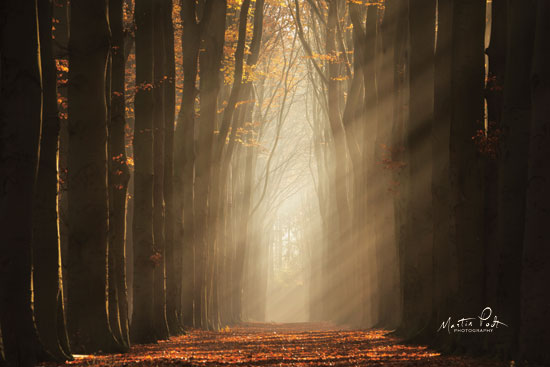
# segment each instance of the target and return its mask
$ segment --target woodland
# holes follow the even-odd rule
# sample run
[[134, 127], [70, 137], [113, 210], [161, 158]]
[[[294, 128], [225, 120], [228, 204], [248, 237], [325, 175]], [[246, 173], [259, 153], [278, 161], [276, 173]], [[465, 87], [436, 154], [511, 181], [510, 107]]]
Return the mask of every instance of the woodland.
[[0, 367], [65, 364], [108, 366], [299, 365], [550, 366], [550, 159], [550, 0], [0, 0]]

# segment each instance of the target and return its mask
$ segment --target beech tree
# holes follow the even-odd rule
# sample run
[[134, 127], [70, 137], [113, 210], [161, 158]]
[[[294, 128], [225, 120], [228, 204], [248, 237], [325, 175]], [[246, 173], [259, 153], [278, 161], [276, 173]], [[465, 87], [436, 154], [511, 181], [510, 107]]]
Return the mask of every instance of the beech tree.
[[183, 247], [181, 243], [175, 241], [176, 215], [175, 211], [174, 178], [174, 142], [176, 93], [174, 35], [174, 28], [172, 18], [173, 4], [171, 0], [167, 0], [163, 3], [162, 10], [165, 61], [164, 65], [163, 97], [165, 110], [164, 115], [165, 145], [164, 154], [164, 185], [163, 189], [165, 206], [165, 255], [166, 277], [166, 315], [168, 327], [171, 334], [178, 334], [182, 331], [181, 316], [182, 251]]
[[174, 239], [182, 248], [182, 289], [181, 293], [182, 305], [182, 322], [184, 326], [198, 325], [198, 311], [200, 307], [200, 297], [196, 299], [197, 292], [195, 286], [196, 261], [198, 253], [196, 252], [194, 212], [194, 200], [195, 130], [195, 100], [197, 93], [196, 82], [198, 71], [198, 57], [201, 35], [201, 24], [197, 23], [196, 6], [195, 2], [183, 2], [181, 9], [181, 17], [183, 25], [182, 48], [187, 51], [182, 53], [183, 79], [183, 89], [181, 99], [181, 105], [174, 137], [174, 183], [175, 231]]
[[48, 357], [40, 342], [34, 322], [31, 304], [31, 251], [33, 220], [33, 202], [37, 173], [42, 120], [42, 95], [41, 58], [39, 50], [39, 29], [36, 2], [7, 1], [2, 3], [0, 57], [1, 118], [0, 127], [0, 181], [2, 185], [0, 200], [0, 223], [4, 237], [1, 243], [0, 310], [0, 321], [3, 350], [3, 359], [8, 366], [32, 366]]
[[153, 175], [154, 179], [153, 186], [153, 219], [154, 251], [157, 258], [154, 264], [154, 327], [158, 339], [166, 339], [169, 334], [166, 318], [165, 257], [165, 207], [164, 203], [165, 143], [165, 117], [164, 94], [164, 70], [165, 56], [163, 14], [162, 6], [155, 6], [153, 10], [153, 46], [154, 63], [153, 92], [154, 101], [153, 110], [153, 135], [154, 139], [153, 150]]
[[[450, 134], [450, 183], [456, 244], [458, 284], [458, 297], [455, 304], [455, 309], [461, 309], [474, 314], [480, 312], [478, 305], [483, 304], [483, 285], [478, 281], [483, 277], [484, 271], [483, 257], [485, 252], [484, 239], [483, 190], [483, 174], [479, 151], [471, 141], [483, 120], [484, 52], [485, 2], [478, 1], [453, 2], [453, 43], [451, 47], [453, 56], [451, 85], [452, 107]], [[469, 338], [470, 348], [479, 347], [480, 343], [476, 338]], [[462, 193], [468, 192], [467, 197]]]
[[135, 163], [134, 174], [134, 207], [133, 230], [134, 254], [134, 304], [130, 335], [132, 341], [138, 343], [151, 342], [155, 340], [154, 323], [154, 275], [155, 261], [159, 261], [155, 251], [153, 232], [153, 117], [154, 110], [153, 77], [154, 56], [153, 51], [153, 4], [151, 0], [137, 0], [135, 11], [136, 33], [136, 84], [135, 107], [134, 148], [134, 159]]
[[126, 150], [125, 91], [125, 75], [126, 49], [123, 19], [124, 15], [123, 7], [125, 2], [118, 0], [112, 0], [109, 4], [109, 23], [111, 31], [111, 83], [110, 108], [110, 119], [108, 127], [109, 177], [109, 254], [109, 289], [110, 293], [109, 308], [111, 327], [115, 335], [123, 345], [129, 346], [129, 323], [126, 272], [126, 236], [127, 230], [126, 219], [128, 186], [130, 175]]
[[535, 26], [535, 1], [529, 1], [521, 5], [510, 2], [507, 8], [508, 14], [506, 68], [504, 86], [502, 118], [500, 122], [501, 134], [499, 143], [498, 184], [498, 207], [497, 240], [499, 248], [499, 270], [497, 294], [497, 302], [504, 318], [510, 320], [511, 326], [499, 335], [499, 351], [509, 356], [515, 354], [514, 347], [518, 332], [521, 276], [521, 262], [517, 260], [521, 257], [524, 234], [525, 208], [525, 194], [527, 187], [528, 158], [531, 117], [531, 100], [529, 79], [531, 74]]
[[107, 179], [107, 117], [105, 73], [110, 45], [110, 35], [106, 4], [92, 1], [84, 1], [71, 4], [71, 24], [69, 46], [70, 50], [69, 59], [69, 148], [68, 155], [69, 189], [68, 195], [69, 209], [68, 290], [68, 324], [71, 343], [75, 351], [83, 352], [104, 351], [121, 351], [120, 345], [115, 339], [110, 328], [106, 305], [108, 243], [109, 219]]
[[42, 127], [40, 141], [40, 151], [33, 211], [33, 271], [34, 313], [36, 325], [40, 338], [47, 351], [60, 361], [64, 361], [69, 358], [70, 352], [66, 327], [61, 277], [60, 248], [58, 221], [59, 216], [58, 209], [58, 155], [60, 123], [58, 114], [55, 60], [53, 56], [52, 31], [52, 13], [53, 3], [49, 1], [42, 1], [37, 3], [39, 25], [43, 96], [42, 105]]
[[220, 78], [219, 71], [223, 54], [223, 47], [225, 27], [226, 1], [206, 1], [204, 8], [204, 16], [201, 22], [202, 44], [205, 50], [199, 54], [200, 70], [200, 115], [197, 152], [195, 164], [195, 241], [196, 245], [195, 252], [195, 277], [196, 281], [194, 298], [195, 302], [195, 325], [205, 327], [219, 327], [211, 323], [215, 320], [208, 313], [208, 300], [207, 296], [208, 284], [208, 268], [207, 259], [212, 259], [213, 245], [208, 228], [209, 209], [208, 198], [211, 187], [211, 173], [210, 166], [212, 161], [214, 141], [214, 131], [216, 127], [217, 116], [218, 96], [220, 88]]
[[450, 176], [450, 150], [451, 108], [453, 101], [451, 86], [453, 59], [453, 2], [440, 0], [437, 4], [437, 39], [434, 63], [434, 113], [432, 127], [432, 186], [433, 250], [433, 291], [431, 319], [428, 325], [434, 327], [449, 314], [453, 311], [453, 304], [456, 298], [457, 280], [456, 246], [453, 235], [453, 215], [451, 203]]
[[433, 114], [435, 10], [435, 2], [430, 0], [409, 4], [410, 52], [410, 100], [409, 117], [406, 129], [407, 173], [408, 179], [407, 228], [407, 239], [411, 242], [403, 247], [402, 258], [404, 264], [405, 282], [403, 286], [403, 333], [410, 336], [411, 331], [416, 332], [423, 329], [429, 320], [432, 294], [431, 262], [433, 245], [431, 207], [431, 146], [430, 142]]
[[542, 1], [537, 1], [535, 34], [533, 59], [531, 75], [531, 119], [528, 179], [525, 218], [525, 230], [523, 246], [521, 287], [519, 340], [520, 360], [530, 360], [536, 363], [545, 364], [549, 363], [550, 359], [544, 348], [547, 343], [548, 335], [539, 328], [547, 322], [548, 316], [543, 311], [548, 303], [548, 295], [545, 291], [545, 279], [548, 279], [548, 267], [544, 265], [548, 260], [549, 256], [548, 247], [544, 245], [548, 238], [548, 228], [545, 224], [548, 214], [547, 210], [549, 201], [547, 180], [548, 176], [548, 165], [546, 160], [549, 147], [548, 140], [548, 122], [549, 74], [546, 66], [549, 59], [549, 50], [545, 45], [550, 35], [550, 30], [547, 20], [550, 10], [549, 3]]

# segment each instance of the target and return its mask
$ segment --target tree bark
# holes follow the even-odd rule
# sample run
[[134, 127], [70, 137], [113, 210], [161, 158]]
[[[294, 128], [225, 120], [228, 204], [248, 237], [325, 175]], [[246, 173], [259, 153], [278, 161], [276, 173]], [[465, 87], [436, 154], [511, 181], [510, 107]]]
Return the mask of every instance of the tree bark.
[[64, 346], [68, 345], [63, 304], [63, 294], [61, 284], [60, 246], [58, 224], [58, 164], [59, 128], [60, 128], [57, 104], [56, 69], [53, 55], [52, 34], [52, 1], [39, 1], [38, 8], [43, 97], [42, 108], [42, 127], [37, 182], [37, 189], [35, 193], [33, 212], [33, 245], [32, 250], [33, 262], [34, 313], [36, 325], [40, 338], [46, 349], [55, 359], [62, 362], [70, 358], [70, 350], [64, 350]]
[[[354, 69], [353, 79], [348, 87], [348, 93], [342, 119], [346, 135], [346, 142], [349, 148], [351, 162], [353, 169], [353, 195], [359, 199], [352, 203], [351, 246], [349, 250], [360, 254], [353, 263], [354, 269], [353, 282], [351, 286], [353, 292], [361, 295], [364, 291], [361, 267], [364, 260], [365, 234], [365, 212], [364, 208], [365, 202], [365, 183], [366, 169], [362, 154], [368, 145], [361, 139], [365, 128], [364, 77], [364, 68], [367, 67], [365, 58], [367, 48], [372, 49], [376, 46], [376, 39], [366, 34], [363, 26], [361, 9], [358, 4], [350, 3], [349, 7], [350, 17], [353, 25]], [[348, 306], [352, 309], [364, 309], [368, 307], [362, 304], [363, 296], [353, 298], [355, 302], [349, 302]], [[362, 312], [351, 312], [357, 320], [349, 320], [353, 323], [361, 323]], [[376, 38], [376, 28], [374, 28], [374, 35]], [[369, 88], [374, 86], [369, 84]]]
[[[68, 124], [67, 103], [58, 104], [60, 124], [58, 150], [59, 181], [58, 202], [59, 226], [60, 247], [61, 259], [61, 277], [67, 280], [67, 276], [68, 228], [67, 217], [68, 213], [67, 186], [67, 164], [68, 142]], [[68, 0], [61, 0], [55, 3], [58, 6], [53, 6], [53, 18], [56, 19], [55, 29], [53, 32], [54, 39], [52, 40], [54, 48], [53, 52], [56, 62], [63, 63], [68, 66], [68, 54], [69, 28], [70, 24], [69, 19], [70, 6], [67, 5]], [[58, 75], [57, 84], [57, 98], [62, 98], [66, 103], [68, 96], [68, 70], [57, 70]], [[63, 285], [63, 298], [61, 301], [66, 307], [68, 294], [67, 281]], [[67, 346], [65, 349], [69, 350], [67, 337]]]
[[118, 314], [119, 335], [120, 341], [124, 346], [129, 346], [129, 324], [126, 273], [126, 225], [127, 195], [130, 173], [127, 161], [125, 142], [125, 48], [123, 22], [123, 0], [110, 0], [109, 7], [109, 22], [112, 34], [111, 43], [111, 95], [110, 122], [108, 126], [109, 166], [109, 207], [110, 211], [109, 222], [109, 248], [110, 264], [112, 268], [113, 279], [109, 279], [109, 287], [114, 289], [117, 307], [113, 310]]
[[487, 245], [486, 262], [486, 303], [495, 305], [498, 279], [498, 265], [499, 245], [497, 238], [498, 210], [498, 161], [498, 141], [500, 133], [503, 108], [503, 90], [505, 74], [507, 38], [507, 1], [496, 1], [491, 4], [491, 25], [490, 44], [486, 51], [488, 58], [488, 72], [485, 93], [487, 108], [487, 119], [485, 153], [485, 193], [486, 241]]
[[69, 90], [69, 144], [68, 163], [69, 185], [68, 197], [69, 205], [68, 292], [68, 321], [71, 343], [77, 352], [121, 351], [111, 332], [106, 307], [108, 229], [107, 146], [107, 117], [105, 87], [106, 68], [109, 51], [109, 29], [106, 3], [88, 0], [72, 3], [71, 7]]
[[[450, 133], [450, 154], [451, 200], [456, 238], [458, 273], [459, 280], [457, 292], [460, 296], [455, 303], [456, 310], [462, 314], [478, 314], [484, 307], [483, 281], [484, 277], [484, 255], [485, 251], [484, 236], [484, 185], [482, 163], [479, 150], [472, 139], [482, 124], [484, 113], [483, 89], [484, 85], [484, 43], [486, 2], [479, 0], [464, 0], [453, 2], [453, 36], [452, 57], [453, 63], [451, 85], [452, 110]], [[461, 343], [463, 348], [472, 349], [482, 346], [481, 335], [468, 335]]]
[[531, 121], [531, 87], [530, 83], [536, 14], [535, 1], [524, 1], [526, 2], [508, 1], [508, 38], [501, 127], [502, 133], [499, 140], [498, 197], [498, 207], [497, 242], [500, 250], [497, 301], [499, 317], [510, 326], [499, 333], [497, 352], [510, 357], [516, 353], [517, 334], [520, 318], [520, 291], [522, 243], [524, 238], [525, 196], [527, 184], [529, 141], [529, 132]]
[[135, 102], [134, 155], [135, 166], [134, 171], [134, 205], [133, 228], [134, 259], [133, 298], [133, 313], [130, 331], [131, 341], [135, 343], [146, 343], [155, 341], [154, 320], [154, 287], [155, 247], [153, 237], [153, 114], [154, 108], [153, 85], [154, 46], [153, 41], [153, 0], [137, 0], [135, 9], [136, 35], [136, 89]]
[[387, 0], [385, 10], [380, 29], [379, 43], [381, 43], [379, 69], [377, 79], [379, 108], [379, 114], [375, 144], [375, 177], [379, 177], [376, 188], [376, 192], [379, 199], [375, 205], [378, 213], [375, 217], [376, 230], [375, 237], [381, 264], [386, 265], [382, 266], [380, 304], [380, 318], [379, 325], [393, 330], [398, 326], [400, 321], [399, 286], [397, 266], [386, 266], [389, 264], [397, 264], [397, 251], [394, 227], [394, 214], [392, 186], [392, 167], [385, 164], [390, 156], [392, 144], [391, 139], [391, 122], [394, 118], [395, 90], [395, 75], [394, 71], [395, 59], [394, 45], [398, 19], [400, 10], [398, 1]]
[[2, 113], [0, 117], [0, 181], [3, 188], [0, 195], [0, 228], [4, 237], [0, 244], [0, 322], [4, 358], [7, 366], [33, 366], [45, 357], [34, 323], [31, 305], [31, 254], [33, 197], [36, 179], [42, 119], [41, 118], [42, 89], [36, 1], [5, 1], [1, 4], [0, 53], [0, 83], [1, 93], [0, 106]]
[[547, 66], [550, 61], [550, 50], [547, 45], [550, 39], [550, 5], [547, 1], [538, 0], [536, 11], [537, 15], [534, 47], [533, 66], [531, 75], [532, 119], [530, 138], [529, 162], [524, 241], [522, 263], [521, 306], [519, 344], [519, 361], [526, 360], [541, 365], [550, 365], [550, 357], [547, 347], [550, 343], [550, 338], [544, 327], [549, 321], [548, 307], [550, 300], [547, 287], [550, 271], [548, 264], [550, 260], [550, 233], [548, 225], [550, 218], [550, 193], [549, 189], [550, 171], [548, 161], [550, 154], [550, 132], [549, 128], [550, 104], [550, 74]]
[[154, 38], [153, 44], [154, 62], [154, 76], [153, 91], [154, 103], [153, 132], [154, 140], [153, 153], [154, 157], [153, 212], [153, 228], [155, 253], [154, 282], [154, 325], [157, 339], [167, 339], [169, 335], [166, 318], [166, 304], [165, 265], [166, 261], [165, 246], [165, 203], [164, 199], [165, 149], [165, 132], [164, 79], [164, 61], [165, 56], [163, 14], [162, 4], [156, 4], [153, 10]]
[[220, 69], [223, 50], [225, 27], [226, 1], [210, 1], [205, 2], [204, 17], [201, 23], [201, 30], [204, 52], [200, 52], [200, 127], [198, 137], [197, 153], [195, 171], [195, 236], [196, 246], [195, 251], [196, 267], [195, 300], [199, 305], [195, 304], [195, 326], [207, 327], [209, 317], [207, 305], [207, 255], [211, 255], [213, 245], [209, 240], [209, 213], [208, 198], [210, 190], [211, 176], [211, 166], [213, 154], [214, 131], [216, 127], [218, 102], [218, 96], [220, 85]]
[[[409, 74], [408, 55], [408, 3], [403, 3], [400, 11], [397, 15], [397, 28], [395, 36], [395, 42], [394, 55], [395, 59], [394, 70], [395, 79], [394, 84], [395, 91], [394, 116], [392, 124], [392, 133], [390, 159], [393, 169], [393, 177], [394, 185], [393, 189], [394, 201], [394, 230], [398, 252], [400, 291], [400, 306], [403, 311], [401, 318], [404, 314], [404, 290], [407, 279], [404, 270], [404, 252], [408, 243], [408, 235], [405, 223], [408, 201], [408, 176], [406, 172], [407, 151], [405, 138], [403, 133], [408, 114], [406, 102], [409, 94], [408, 85]], [[400, 327], [395, 331], [400, 332], [405, 324], [402, 319]]]
[[194, 325], [194, 311], [198, 312], [200, 299], [194, 299], [194, 288], [196, 280], [196, 273], [195, 269], [196, 259], [194, 252], [196, 245], [194, 237], [194, 182], [195, 148], [194, 134], [195, 128], [195, 99], [197, 95], [196, 82], [198, 71], [198, 54], [201, 36], [200, 27], [196, 20], [196, 4], [192, 2], [183, 2], [181, 10], [181, 17], [183, 24], [182, 45], [183, 53], [182, 58], [184, 81], [182, 94], [181, 107], [178, 118], [174, 139], [174, 183], [175, 219], [176, 223], [175, 236], [176, 245], [182, 248], [182, 288], [181, 292], [182, 306], [182, 322], [185, 327], [190, 327]]
[[403, 319], [405, 324], [404, 336], [413, 337], [427, 326], [431, 311], [432, 289], [432, 267], [433, 237], [431, 184], [432, 180], [431, 141], [433, 114], [435, 18], [435, 0], [417, 1], [409, 5], [410, 53], [410, 79], [409, 120], [405, 130], [409, 160], [405, 168], [409, 183], [408, 188], [409, 201], [406, 216], [409, 238], [404, 251], [404, 270], [407, 281], [404, 285]]
[[437, 331], [438, 323], [452, 315], [452, 306], [455, 299], [458, 279], [457, 280], [456, 245], [454, 241], [453, 230], [450, 183], [450, 158], [449, 153], [452, 99], [451, 92], [452, 63], [453, 21], [453, 0], [438, 0], [437, 15], [437, 40], [434, 71], [435, 75], [434, 96], [434, 117], [432, 125], [432, 181], [431, 188], [432, 194], [433, 236], [433, 297], [429, 332]]
[[166, 314], [169, 331], [173, 334], [181, 334], [181, 303], [182, 263], [182, 248], [181, 243], [177, 245], [174, 240], [175, 230], [174, 181], [174, 139], [175, 117], [175, 101], [176, 95], [175, 88], [174, 29], [172, 21], [172, 13], [173, 7], [172, 0], [164, 0], [163, 5], [163, 26], [165, 54], [164, 70], [166, 78], [163, 84], [165, 114], [164, 118], [165, 122], [164, 183], [165, 217], [166, 288]]
[[[331, 0], [328, 4], [327, 32], [325, 46], [325, 53], [331, 56], [327, 64], [328, 74], [327, 90], [328, 100], [328, 113], [330, 128], [333, 136], [336, 162], [334, 179], [337, 198], [337, 212], [338, 234], [337, 241], [330, 244], [334, 249], [330, 255], [337, 264], [330, 279], [332, 291], [338, 293], [350, 291], [344, 284], [347, 272], [340, 261], [350, 240], [349, 231], [351, 227], [349, 201], [348, 203], [347, 170], [348, 162], [344, 128], [341, 121], [340, 104], [340, 97], [339, 66], [336, 53], [336, 31], [338, 19], [338, 5], [336, 0]], [[334, 316], [345, 314], [337, 311], [338, 302], [331, 302], [331, 311]], [[340, 295], [345, 298], [345, 292]], [[332, 299], [336, 301], [338, 295]]]

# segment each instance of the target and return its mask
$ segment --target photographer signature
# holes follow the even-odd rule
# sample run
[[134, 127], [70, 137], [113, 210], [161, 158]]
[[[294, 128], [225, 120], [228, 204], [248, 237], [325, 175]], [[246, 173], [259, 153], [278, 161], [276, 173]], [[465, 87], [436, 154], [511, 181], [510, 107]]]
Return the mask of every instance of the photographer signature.
[[451, 316], [445, 322], [444, 320], [438, 330], [446, 329], [450, 335], [451, 330], [454, 332], [490, 332], [502, 325], [503, 326], [508, 327], [508, 325], [499, 321], [497, 315], [494, 315], [491, 321], [491, 317], [493, 313], [491, 307], [485, 307], [479, 316], [475, 317], [462, 318], [451, 324]]

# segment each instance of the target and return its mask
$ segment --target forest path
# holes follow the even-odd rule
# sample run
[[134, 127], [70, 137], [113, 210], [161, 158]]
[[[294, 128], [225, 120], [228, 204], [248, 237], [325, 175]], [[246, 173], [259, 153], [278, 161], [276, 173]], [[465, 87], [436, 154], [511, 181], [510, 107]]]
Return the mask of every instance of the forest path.
[[354, 366], [358, 365], [375, 366], [504, 366], [507, 364], [492, 361], [454, 356], [443, 356], [422, 346], [405, 345], [384, 330], [372, 330], [358, 331], [337, 329], [332, 324], [322, 323], [272, 324], [266, 323], [246, 323], [233, 328], [217, 332], [192, 330], [185, 335], [176, 337], [154, 344], [133, 346], [128, 354], [109, 355], [79, 356], [73, 361], [63, 366], [230, 366]]

